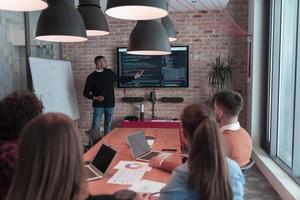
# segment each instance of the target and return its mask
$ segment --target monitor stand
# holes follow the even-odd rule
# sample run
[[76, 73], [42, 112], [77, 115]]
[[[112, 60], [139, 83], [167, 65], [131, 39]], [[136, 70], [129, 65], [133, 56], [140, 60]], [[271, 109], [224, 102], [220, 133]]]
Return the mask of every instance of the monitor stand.
[[158, 118], [154, 115], [154, 109], [156, 101], [156, 96], [155, 91], [151, 91], [149, 97], [149, 101], [151, 101], [152, 105], [152, 112], [151, 119], [153, 120]]
[[152, 112], [151, 119], [153, 120], [157, 118], [154, 114], [155, 101], [153, 102], [152, 103]]

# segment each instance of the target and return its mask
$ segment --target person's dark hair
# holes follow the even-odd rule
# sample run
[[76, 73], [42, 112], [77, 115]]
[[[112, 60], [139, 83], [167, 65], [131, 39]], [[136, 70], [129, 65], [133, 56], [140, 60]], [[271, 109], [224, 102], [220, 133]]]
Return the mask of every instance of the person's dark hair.
[[102, 59], [106, 57], [103, 56], [96, 56], [94, 59], [94, 63], [96, 64]]
[[4, 98], [0, 102], [0, 140], [11, 140], [18, 139], [25, 125], [32, 119], [41, 113], [43, 109], [43, 106], [41, 102], [34, 93], [30, 92], [15, 92], [10, 94]]
[[184, 135], [190, 145], [189, 162], [188, 161], [189, 173], [188, 183], [190, 188], [194, 189], [200, 193], [201, 199], [210, 200], [231, 200], [233, 197], [229, 176], [226, 159], [222, 145], [221, 136], [217, 123], [214, 119], [210, 117], [207, 109], [204, 105], [198, 104], [192, 104], [185, 107], [181, 115], [181, 118]]
[[84, 184], [85, 178], [82, 157], [83, 159], [83, 153], [81, 141], [79, 134], [72, 121], [69, 117], [61, 113], [48, 113], [40, 115], [27, 124], [22, 133], [20, 140], [19, 156], [17, 162], [16, 171], [9, 191], [6, 200], [51, 200], [55, 199], [74, 200], [83, 199], [85, 191]]
[[228, 117], [238, 116], [243, 106], [243, 99], [241, 95], [237, 92], [228, 90], [224, 90], [224, 91], [219, 92], [214, 95], [214, 102], [219, 106], [222, 108], [223, 112], [225, 112], [225, 115], [230, 116]]

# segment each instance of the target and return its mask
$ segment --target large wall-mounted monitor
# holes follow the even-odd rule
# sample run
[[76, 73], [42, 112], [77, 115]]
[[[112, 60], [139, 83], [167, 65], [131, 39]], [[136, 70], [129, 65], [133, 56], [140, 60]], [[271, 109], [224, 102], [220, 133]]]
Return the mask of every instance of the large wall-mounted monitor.
[[118, 83], [118, 88], [168, 88], [189, 87], [189, 50], [188, 46], [172, 46], [171, 49], [172, 54], [161, 56], [151, 56], [135, 55], [127, 54], [127, 49], [123, 47], [117, 48], [117, 72], [119, 76], [133, 76], [138, 71], [143, 70], [144, 72], [142, 76], [137, 80], [131, 82], [123, 83]]

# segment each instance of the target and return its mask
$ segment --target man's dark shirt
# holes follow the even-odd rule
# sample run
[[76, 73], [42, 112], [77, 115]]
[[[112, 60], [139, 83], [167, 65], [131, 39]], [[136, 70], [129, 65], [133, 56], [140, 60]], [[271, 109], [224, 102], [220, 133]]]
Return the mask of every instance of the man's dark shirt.
[[0, 200], [4, 200], [6, 196], [10, 186], [15, 170], [16, 163], [17, 157], [17, 142], [16, 140], [6, 141], [1, 141], [0, 139]]
[[101, 102], [94, 100], [93, 101], [93, 107], [114, 107], [115, 105], [114, 85], [114, 81], [118, 81], [122, 83], [127, 82], [134, 80], [134, 77], [118, 77], [115, 72], [109, 69], [103, 69], [103, 71], [101, 72], [94, 71], [88, 76], [86, 81], [83, 93], [84, 96], [89, 99], [93, 99], [93, 97], [99, 96], [103, 96], [104, 100]]

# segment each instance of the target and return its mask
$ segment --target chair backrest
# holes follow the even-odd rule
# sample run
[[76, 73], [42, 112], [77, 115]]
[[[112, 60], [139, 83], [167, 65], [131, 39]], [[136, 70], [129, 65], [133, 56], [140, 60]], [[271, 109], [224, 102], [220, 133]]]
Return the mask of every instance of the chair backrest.
[[86, 132], [86, 133], [89, 139], [89, 145], [92, 146], [98, 142], [99, 140], [100, 142], [101, 136], [100, 131], [96, 129], [91, 129], [87, 131]]
[[242, 171], [248, 170], [248, 169], [252, 168], [252, 167], [255, 163], [255, 161], [250, 158], [250, 160], [248, 164], [242, 167], [241, 168]]

